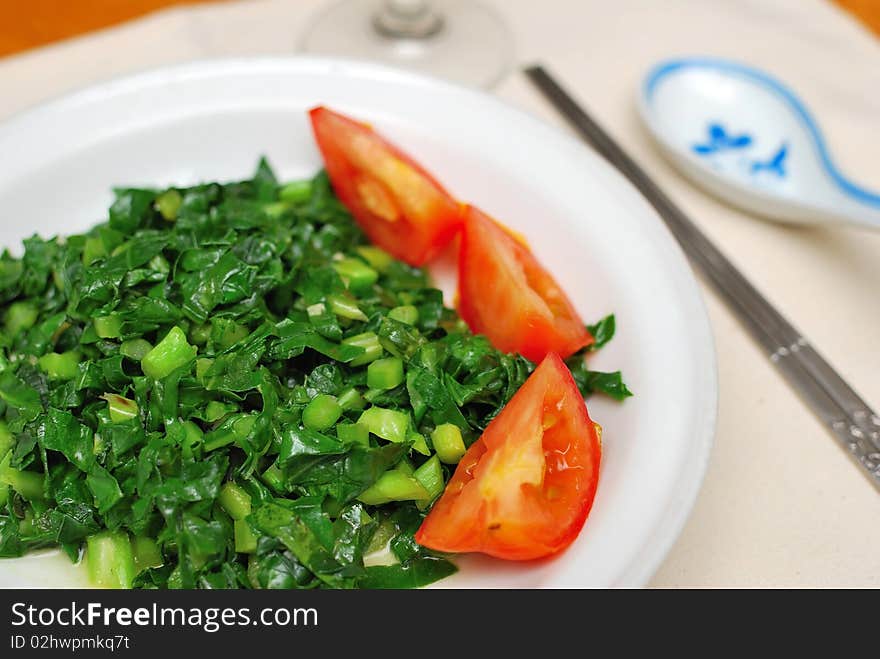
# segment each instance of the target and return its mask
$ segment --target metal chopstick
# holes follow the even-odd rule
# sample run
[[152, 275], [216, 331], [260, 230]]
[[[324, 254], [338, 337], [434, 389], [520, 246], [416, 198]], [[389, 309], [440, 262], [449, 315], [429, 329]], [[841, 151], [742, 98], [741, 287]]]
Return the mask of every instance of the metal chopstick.
[[528, 77], [581, 136], [635, 185], [658, 212], [691, 260], [715, 288], [757, 342], [767, 350], [770, 359], [835, 438], [847, 451], [875, 487], [880, 491], [880, 418], [808, 342], [760, 293], [707, 238], [685, 214], [540, 65], [524, 69]]

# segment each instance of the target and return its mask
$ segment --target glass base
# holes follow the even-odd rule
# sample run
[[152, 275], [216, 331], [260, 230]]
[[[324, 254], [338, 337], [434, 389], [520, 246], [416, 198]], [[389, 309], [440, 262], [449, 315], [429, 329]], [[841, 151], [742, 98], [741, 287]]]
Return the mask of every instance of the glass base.
[[425, 36], [411, 37], [391, 36], [378, 20], [386, 0], [343, 0], [330, 7], [315, 20], [302, 39], [301, 50], [308, 53], [366, 59], [423, 73], [473, 87], [490, 88], [502, 79], [513, 63], [513, 41], [507, 26], [496, 13], [481, 3], [468, 0], [438, 0], [428, 3], [440, 19], [434, 29], [426, 30]]

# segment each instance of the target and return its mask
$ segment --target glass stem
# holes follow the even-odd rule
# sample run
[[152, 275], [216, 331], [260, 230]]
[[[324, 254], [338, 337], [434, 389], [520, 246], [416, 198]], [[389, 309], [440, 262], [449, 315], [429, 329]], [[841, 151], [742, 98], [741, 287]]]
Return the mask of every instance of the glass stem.
[[373, 17], [373, 27], [380, 35], [392, 39], [427, 39], [437, 34], [443, 27], [443, 17], [434, 9], [433, 4], [430, 0], [386, 0], [377, 14]]

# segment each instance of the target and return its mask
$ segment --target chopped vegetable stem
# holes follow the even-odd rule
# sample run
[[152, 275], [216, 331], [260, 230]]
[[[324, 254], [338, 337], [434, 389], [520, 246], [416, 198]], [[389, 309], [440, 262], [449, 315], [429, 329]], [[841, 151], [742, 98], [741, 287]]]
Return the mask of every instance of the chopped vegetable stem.
[[320, 394], [310, 401], [303, 411], [302, 417], [303, 425], [307, 428], [314, 430], [325, 430], [332, 427], [340, 417], [343, 411], [336, 398], [326, 394]]
[[457, 464], [465, 454], [466, 449], [460, 429], [456, 425], [449, 423], [438, 425], [431, 435], [432, 443], [439, 459], [443, 462], [449, 464]]
[[371, 433], [386, 440], [399, 443], [406, 441], [410, 423], [409, 415], [398, 410], [386, 409], [376, 406], [372, 406], [364, 411], [358, 419], [358, 423], [366, 426]]
[[419, 503], [419, 508], [424, 509], [443, 491], [444, 483], [442, 468], [439, 458], [435, 455], [430, 458], [417, 469], [414, 471], [413, 475], [425, 489], [429, 495]]
[[107, 531], [87, 537], [87, 554], [86, 554], [88, 569], [92, 583], [100, 587], [118, 589], [130, 589], [136, 573], [135, 559], [130, 540], [126, 533], [119, 531], [114, 532]]
[[141, 361], [141, 366], [144, 374], [156, 380], [165, 378], [175, 370], [182, 367], [194, 359], [196, 354], [196, 349], [188, 344], [185, 334], [179, 327], [175, 326], [168, 333], [150, 352], [145, 355]]
[[369, 364], [367, 371], [367, 383], [370, 388], [385, 390], [392, 389], [400, 385], [404, 380], [404, 373], [403, 360], [398, 357], [391, 357], [377, 360]]
[[339, 394], [337, 401], [344, 410], [363, 410], [366, 406], [366, 402], [363, 397], [357, 389], [353, 387], [349, 387]]
[[32, 501], [45, 499], [44, 486], [44, 474], [28, 471], [21, 471], [7, 466], [0, 469], [0, 483], [8, 485], [25, 499]]
[[394, 320], [410, 325], [416, 325], [418, 321], [419, 317], [418, 309], [412, 305], [403, 305], [391, 309], [388, 313], [388, 317]]
[[369, 446], [369, 430], [364, 424], [356, 423], [340, 423], [336, 425], [337, 438], [342, 442], [352, 444], [359, 444], [365, 446]]
[[386, 273], [394, 261], [392, 256], [380, 248], [370, 245], [364, 245], [358, 247], [356, 251], [372, 268], [381, 273]]
[[152, 349], [153, 346], [146, 340], [141, 338], [132, 339], [124, 341], [120, 344], [120, 354], [134, 361], [140, 362]]
[[358, 306], [356, 302], [341, 295], [331, 295], [327, 297], [327, 302], [331, 311], [338, 316], [352, 320], [367, 321], [368, 317], [364, 313]]
[[369, 290], [371, 286], [377, 282], [379, 274], [376, 270], [365, 264], [361, 260], [354, 258], [344, 258], [332, 264], [334, 268], [349, 288], [354, 292], [364, 292]]
[[38, 359], [38, 364], [41, 370], [45, 372], [50, 380], [68, 380], [72, 379], [77, 375], [78, 367], [81, 357], [80, 353], [76, 351], [70, 351], [63, 353], [57, 353], [53, 352], [42, 356]]
[[155, 206], [165, 220], [174, 221], [177, 217], [181, 205], [183, 201], [182, 197], [179, 191], [175, 189], [170, 189], [158, 196], [155, 202]]
[[132, 539], [132, 545], [134, 564], [137, 573], [153, 568], [158, 568], [164, 566], [164, 560], [162, 556], [161, 550], [157, 542], [151, 538], [143, 536], [137, 536]]
[[38, 318], [39, 313], [36, 307], [32, 303], [23, 301], [10, 304], [6, 311], [5, 318], [5, 325], [7, 333], [14, 338], [19, 333], [32, 327]]
[[102, 397], [107, 401], [109, 414], [111, 421], [115, 423], [120, 423], [138, 416], [138, 406], [135, 401], [116, 394], [107, 393]]
[[424, 500], [430, 495], [423, 485], [414, 477], [397, 470], [386, 471], [375, 484], [359, 495], [358, 500], [369, 505], [381, 505], [393, 501]]
[[382, 355], [384, 350], [377, 335], [373, 332], [367, 332], [347, 338], [343, 340], [341, 344], [361, 348], [365, 351], [350, 362], [351, 366], [361, 366], [376, 360]]
[[94, 319], [94, 327], [97, 334], [100, 338], [119, 338], [121, 334], [122, 322], [121, 318], [117, 315], [100, 316]]
[[218, 499], [220, 504], [233, 520], [241, 520], [251, 513], [251, 497], [241, 487], [230, 481], [224, 484], [220, 491]]
[[238, 519], [234, 521], [234, 543], [235, 551], [239, 553], [252, 554], [257, 551], [258, 541], [256, 536], [248, 523], [245, 519]]

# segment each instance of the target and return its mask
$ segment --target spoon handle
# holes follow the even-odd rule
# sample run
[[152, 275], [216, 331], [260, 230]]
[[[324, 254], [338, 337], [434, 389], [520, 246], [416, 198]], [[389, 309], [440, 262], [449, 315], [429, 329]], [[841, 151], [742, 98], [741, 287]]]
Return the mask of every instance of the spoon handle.
[[876, 230], [880, 229], [880, 195], [875, 202], [872, 198], [854, 198], [849, 194], [844, 194], [832, 208], [824, 212], [836, 217], [840, 221], [855, 227], [872, 229]]
[[807, 341], [730, 262], [684, 213], [540, 65], [525, 69], [527, 76], [581, 136], [635, 185], [658, 212], [687, 255], [726, 302], [755, 340], [765, 348], [771, 361], [875, 486], [880, 491], [880, 418]]

